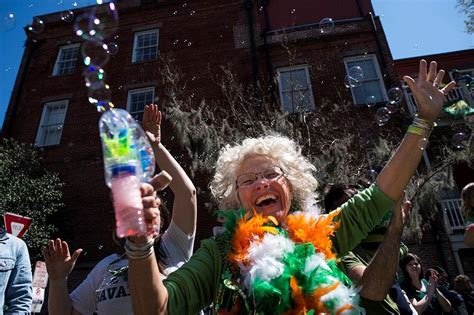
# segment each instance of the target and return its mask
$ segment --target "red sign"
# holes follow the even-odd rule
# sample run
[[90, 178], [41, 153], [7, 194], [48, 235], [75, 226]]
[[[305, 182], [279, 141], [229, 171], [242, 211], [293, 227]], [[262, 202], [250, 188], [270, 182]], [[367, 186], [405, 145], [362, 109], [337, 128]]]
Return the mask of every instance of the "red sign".
[[48, 280], [48, 275], [45, 262], [41, 261], [37, 261], [35, 265], [35, 267], [33, 277], [33, 287], [35, 287], [46, 288]]
[[7, 212], [4, 216], [5, 228], [8, 233], [12, 234], [17, 237], [21, 238], [25, 235], [29, 228], [32, 222], [31, 218]]

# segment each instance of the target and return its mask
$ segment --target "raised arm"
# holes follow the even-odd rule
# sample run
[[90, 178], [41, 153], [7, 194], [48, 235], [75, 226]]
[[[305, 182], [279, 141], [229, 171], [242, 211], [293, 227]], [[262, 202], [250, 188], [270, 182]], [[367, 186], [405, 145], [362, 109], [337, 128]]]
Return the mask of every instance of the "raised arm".
[[[214, 241], [206, 240], [201, 243], [201, 247], [193, 256], [190, 261], [168, 276], [165, 286], [161, 278], [157, 262], [158, 257], [153, 254], [153, 247], [148, 246], [155, 240], [150, 236], [137, 236], [128, 238], [125, 248], [129, 261], [129, 268], [128, 272], [130, 292], [135, 315], [169, 314], [194, 314], [198, 311], [211, 303], [219, 283], [222, 265], [221, 255], [217, 245]], [[161, 225], [158, 205], [159, 200], [155, 198], [152, 185], [143, 184], [141, 189], [144, 208], [145, 219], [149, 227]]]
[[376, 182], [379, 188], [394, 201], [401, 197], [402, 193], [416, 169], [421, 159], [423, 150], [420, 147], [420, 142], [424, 137], [428, 138], [429, 134], [429, 130], [423, 130], [424, 126], [431, 128], [438, 117], [444, 102], [444, 96], [455, 87], [455, 82], [453, 81], [446, 85], [443, 89], [439, 89], [439, 85], [443, 82], [444, 70], [437, 71], [437, 63], [432, 61], [427, 72], [427, 62], [421, 59], [419, 67], [419, 73], [416, 81], [412, 78], [408, 76], [404, 77], [416, 100], [418, 107], [418, 119], [420, 119], [422, 129], [413, 129], [407, 133], [395, 153], [379, 175]]
[[408, 213], [411, 207], [411, 203], [407, 201], [401, 204], [401, 199], [394, 205], [392, 219], [382, 242], [367, 267], [360, 265], [351, 269], [349, 273], [349, 278], [358, 284], [356, 285], [361, 287], [360, 295], [368, 300], [377, 301], [383, 301], [394, 282], [399, 260], [401, 235], [408, 218]]
[[143, 127], [149, 138], [155, 154], [155, 158], [159, 167], [169, 173], [173, 179], [170, 185], [174, 195], [172, 220], [180, 227], [180, 229], [188, 235], [194, 234], [196, 226], [197, 210], [196, 190], [194, 185], [184, 170], [161, 143], [161, 132], [160, 127], [162, 116], [157, 105], [147, 105], [144, 110], [143, 121]]
[[443, 311], [443, 312], [448, 313], [451, 311], [451, 303], [442, 293], [437, 287], [436, 289], [436, 296], [439, 303]]
[[[128, 239], [125, 247], [129, 262], [129, 268], [128, 272], [130, 292], [131, 296], [134, 314], [139, 315], [144, 314], [167, 314], [167, 307], [168, 293], [163, 284], [157, 262], [153, 250], [153, 246], [147, 251], [147, 244], [153, 244], [154, 238], [150, 236], [135, 236]], [[149, 226], [160, 226], [160, 218], [159, 205], [153, 187], [148, 184], [142, 184], [141, 188], [145, 219]]]
[[434, 295], [436, 289], [436, 285], [437, 277], [433, 274], [432, 274], [429, 279], [429, 283], [427, 287], [427, 291], [424, 297], [419, 300], [415, 298], [411, 299], [411, 303], [419, 314], [422, 314], [428, 307]]
[[67, 278], [73, 269], [82, 249], [77, 249], [71, 257], [68, 246], [69, 244], [59, 239], [49, 241], [49, 248], [43, 247], [42, 251], [45, 261], [49, 278], [48, 310], [51, 315], [81, 314], [73, 309], [71, 300], [68, 293], [67, 282]]

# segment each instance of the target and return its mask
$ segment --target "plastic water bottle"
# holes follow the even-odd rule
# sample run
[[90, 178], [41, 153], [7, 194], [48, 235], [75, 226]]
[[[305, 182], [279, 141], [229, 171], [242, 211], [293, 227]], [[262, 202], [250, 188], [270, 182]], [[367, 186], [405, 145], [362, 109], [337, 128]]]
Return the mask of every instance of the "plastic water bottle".
[[133, 235], [144, 235], [146, 232], [146, 224], [144, 219], [143, 208], [141, 197], [140, 186], [143, 181], [148, 181], [153, 174], [155, 161], [153, 152], [144, 132], [132, 116], [126, 111], [122, 109], [113, 109], [103, 113], [100, 119], [99, 124], [100, 135], [103, 151], [105, 178], [106, 184], [111, 188], [112, 192], [116, 223], [116, 232], [119, 237], [125, 237]]

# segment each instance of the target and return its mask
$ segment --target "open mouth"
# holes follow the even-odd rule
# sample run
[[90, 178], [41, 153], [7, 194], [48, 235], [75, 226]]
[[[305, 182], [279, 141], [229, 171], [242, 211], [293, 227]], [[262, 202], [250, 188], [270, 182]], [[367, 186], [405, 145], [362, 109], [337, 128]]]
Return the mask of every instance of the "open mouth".
[[268, 194], [270, 195], [265, 195], [258, 197], [255, 203], [255, 206], [260, 207], [264, 207], [272, 205], [278, 202], [278, 197], [274, 195], [272, 195]]

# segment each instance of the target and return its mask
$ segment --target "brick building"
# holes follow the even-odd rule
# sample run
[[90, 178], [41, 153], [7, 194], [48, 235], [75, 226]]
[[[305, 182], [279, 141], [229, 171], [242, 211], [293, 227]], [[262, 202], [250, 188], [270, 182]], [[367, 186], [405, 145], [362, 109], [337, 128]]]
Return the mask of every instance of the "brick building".
[[[316, 111], [324, 100], [333, 103], [350, 103], [345, 119], [360, 119], [360, 128], [377, 129], [372, 110], [365, 106], [366, 96], [359, 88], [345, 89], [343, 81], [351, 67], [360, 66], [366, 74], [360, 85], [369, 90], [377, 103], [383, 104], [387, 99], [386, 90], [399, 83], [380, 19], [374, 15], [370, 0], [344, 0], [328, 3], [304, 0], [294, 1], [233, 1], [203, 0], [198, 2], [134, 0], [117, 2], [120, 23], [113, 41], [118, 44], [119, 50], [106, 65], [107, 82], [112, 88], [112, 98], [117, 107], [125, 108], [135, 115], [140, 115], [144, 105], [164, 96], [159, 54], [167, 55], [171, 54], [187, 80], [187, 91], [196, 98], [220, 98], [218, 86], [210, 83], [209, 73], [217, 73], [222, 65], [232, 63], [240, 82], [249, 83], [264, 79], [271, 83], [275, 109], [291, 112]], [[65, 210], [57, 216], [56, 223], [60, 229], [59, 235], [66, 238], [72, 248], [83, 247], [87, 253], [79, 262], [70, 280], [74, 286], [97, 261], [114, 250], [110, 232], [114, 223], [108, 188], [104, 185], [102, 155], [97, 126], [99, 116], [94, 107], [87, 102], [88, 93], [83, 83], [80, 47], [84, 42], [73, 33], [73, 25], [61, 20], [59, 12], [40, 17], [44, 22], [44, 31], [38, 34], [29, 34], [20, 68], [3, 127], [3, 135], [24, 142], [34, 143], [41, 148], [44, 163], [47, 168], [58, 173], [66, 185], [64, 192]], [[207, 210], [199, 210], [197, 239], [209, 236], [215, 221]], [[176, 155], [183, 151], [170, 135], [165, 133], [163, 143]], [[208, 186], [209, 176], [199, 174], [194, 180], [197, 186], [203, 189]], [[297, 54], [289, 60], [287, 42], [297, 49]], [[91, 8], [74, 10], [76, 17]], [[199, 209], [206, 209], [205, 200], [199, 200]], [[299, 85], [285, 84], [296, 77]], [[302, 94], [306, 95], [302, 100], [293, 96]], [[401, 134], [400, 129], [394, 128], [391, 132]], [[367, 132], [367, 141], [373, 136], [372, 132]]]
[[[431, 229], [425, 233], [421, 246], [414, 245], [409, 248], [418, 253], [431, 266], [441, 263], [452, 277], [462, 272], [474, 280], [474, 249], [466, 247], [463, 243], [465, 224], [463, 216], [459, 208], [461, 204], [460, 195], [461, 189], [467, 184], [474, 181], [474, 170], [465, 164], [458, 164], [453, 166], [453, 175], [456, 187], [441, 191], [443, 216], [437, 216], [434, 220]], [[455, 79], [458, 83], [455, 89], [446, 96], [446, 101], [464, 100], [470, 107], [474, 107], [474, 93], [466, 84], [470, 77], [474, 77], [474, 49], [396, 60], [394, 62], [401, 81], [403, 75], [408, 74], [415, 77], [418, 71], [418, 61], [422, 58], [428, 61], [436, 60], [438, 64], [438, 69], [444, 69], [448, 78], [443, 81], [447, 82]], [[457, 130], [469, 130], [465, 127], [468, 118], [472, 120], [472, 116], [464, 119], [454, 118], [445, 113], [440, 116], [437, 129], [440, 129], [431, 137], [435, 137], [441, 133], [449, 138]], [[404, 85], [404, 91], [410, 113], [416, 112], [416, 103], [410, 91]], [[435, 153], [431, 150], [427, 150], [424, 155], [425, 166], [429, 169]], [[463, 80], [460, 76], [465, 76]]]

